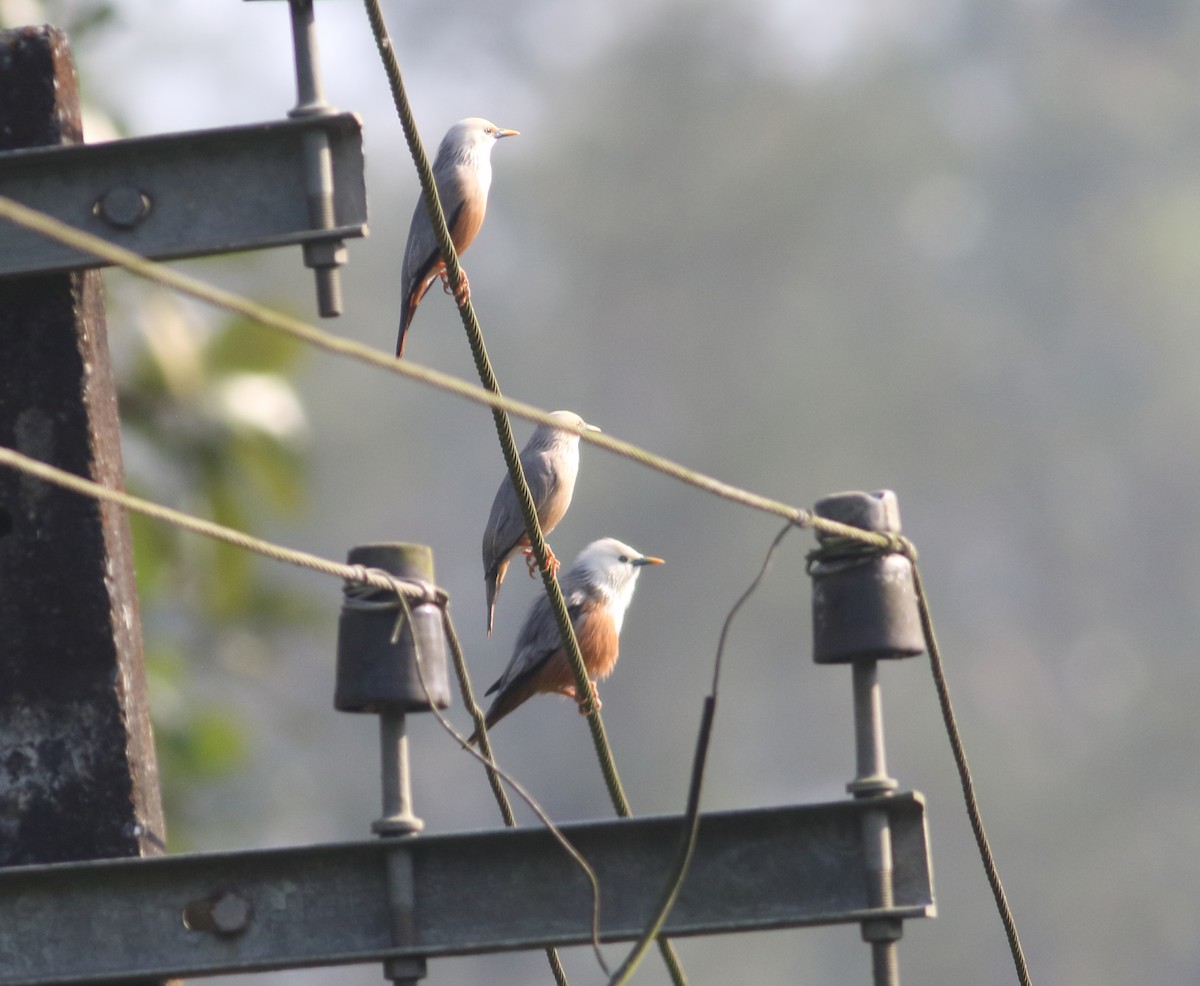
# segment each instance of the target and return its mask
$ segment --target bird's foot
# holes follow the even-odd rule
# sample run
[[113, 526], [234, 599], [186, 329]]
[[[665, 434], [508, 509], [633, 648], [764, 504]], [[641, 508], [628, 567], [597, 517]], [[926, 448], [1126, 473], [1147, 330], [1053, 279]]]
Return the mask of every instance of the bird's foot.
[[[602, 707], [602, 702], [599, 697], [594, 680], [591, 684], [591, 697], [594, 703], [594, 709], [598, 712]], [[589, 712], [587, 698], [578, 702], [578, 710], [580, 715], [588, 716]]]
[[460, 266], [459, 270], [460, 276], [458, 289], [454, 290], [451, 285], [448, 273], [443, 269], [440, 274], [444, 292], [448, 295], [453, 295], [460, 306], [467, 304], [470, 299], [470, 290], [469, 281], [465, 270]]
[[[552, 577], [557, 577], [561, 564], [548, 544], [545, 545], [547, 560], [547, 569]], [[536, 578], [538, 571], [538, 564], [532, 548], [526, 548], [523, 550], [530, 578]]]
[[586, 715], [589, 713], [588, 702], [589, 697], [594, 700], [594, 707], [597, 712], [602, 708], [602, 702], [599, 697], [595, 681], [591, 681], [590, 696], [586, 696], [580, 699], [577, 695], [576, 688], [572, 685], [560, 689], [560, 693], [566, 697], [576, 701], [580, 715]]

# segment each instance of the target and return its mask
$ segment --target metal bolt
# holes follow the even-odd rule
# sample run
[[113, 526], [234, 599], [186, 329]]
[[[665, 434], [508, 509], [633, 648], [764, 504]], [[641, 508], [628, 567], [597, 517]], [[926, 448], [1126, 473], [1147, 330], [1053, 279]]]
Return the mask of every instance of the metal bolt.
[[302, 248], [305, 264], [314, 269], [317, 292], [319, 314], [323, 317], [334, 317], [340, 315], [343, 309], [342, 295], [338, 267], [347, 263], [348, 252], [342, 240], [305, 243]]
[[193, 931], [206, 931], [225, 936], [236, 935], [246, 930], [253, 916], [253, 905], [247, 898], [236, 892], [227, 890], [218, 892], [207, 898], [191, 902], [184, 908], [183, 919], [185, 927]]
[[93, 208], [94, 214], [103, 219], [111, 225], [123, 229], [131, 229], [143, 221], [151, 213], [152, 203], [150, 197], [136, 188], [126, 185], [120, 185], [109, 189]]
[[413, 813], [405, 712], [390, 708], [384, 708], [379, 711], [382, 761], [383, 816], [372, 824], [372, 831], [381, 836], [400, 836], [413, 834], [423, 829], [425, 823]]

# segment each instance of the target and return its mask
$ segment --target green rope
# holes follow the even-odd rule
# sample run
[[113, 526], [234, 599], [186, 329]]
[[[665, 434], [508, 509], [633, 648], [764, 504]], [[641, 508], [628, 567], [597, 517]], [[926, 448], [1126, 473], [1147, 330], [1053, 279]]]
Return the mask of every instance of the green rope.
[[[492, 408], [497, 434], [512, 484], [524, 518], [526, 529], [576, 683], [577, 695], [588, 696], [580, 707], [585, 709], [595, 751], [613, 806], [619, 816], [628, 817], [633, 813], [623, 789], [594, 694], [559, 584], [551, 571], [548, 552], [531, 493], [526, 482], [508, 416], [501, 408]], [[480, 381], [485, 389], [499, 396], [500, 391], [471, 301], [460, 294], [461, 270], [437, 192], [436, 183], [415, 124], [398, 63], [377, 0], [363, 0], [409, 149], [416, 167], [428, 213], [459, 309]], [[674, 983], [681, 986], [687, 981], [673, 947], [665, 939], [658, 942]]]
[[[385, 69], [398, 115], [416, 168], [432, 226], [446, 266], [448, 277], [457, 297], [461, 269], [445, 220], [431, 167], [417, 131], [397, 60], [377, 0], [365, 0], [368, 16]], [[509, 475], [522, 512], [531, 548], [536, 559], [575, 675], [579, 695], [590, 695], [590, 687], [569, 616], [556, 579], [550, 574], [545, 542], [537, 517], [536, 508], [523, 473], [518, 450], [507, 415], [501, 408], [492, 408], [495, 426]], [[460, 312], [482, 386], [498, 396], [500, 391], [470, 299], [460, 303]], [[619, 814], [629, 814], [629, 809], [601, 723], [598, 730], [593, 727], [593, 738], [610, 794]]]
[[493, 765], [493, 753], [486, 732], [481, 730], [485, 719], [484, 714], [475, 699], [461, 643], [450, 619], [447, 607], [444, 613], [444, 631], [451, 650], [455, 671], [464, 705], [471, 717], [479, 740], [480, 751], [487, 762], [485, 766], [487, 777], [506, 827], [516, 827], [516, 820], [510, 802], [504, 790], [498, 773]]

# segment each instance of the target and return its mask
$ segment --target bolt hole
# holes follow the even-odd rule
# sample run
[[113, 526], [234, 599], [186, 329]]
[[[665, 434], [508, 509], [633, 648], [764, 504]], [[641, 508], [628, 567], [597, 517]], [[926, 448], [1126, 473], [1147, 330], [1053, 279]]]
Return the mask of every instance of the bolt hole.
[[211, 904], [207, 901], [193, 901], [184, 908], [181, 915], [183, 926], [190, 931], [212, 931], [212, 925], [210, 913]]
[[187, 930], [213, 933], [223, 937], [238, 935], [245, 931], [253, 917], [253, 905], [247, 898], [234, 891], [219, 891], [209, 897], [187, 903], [182, 913], [182, 923]]

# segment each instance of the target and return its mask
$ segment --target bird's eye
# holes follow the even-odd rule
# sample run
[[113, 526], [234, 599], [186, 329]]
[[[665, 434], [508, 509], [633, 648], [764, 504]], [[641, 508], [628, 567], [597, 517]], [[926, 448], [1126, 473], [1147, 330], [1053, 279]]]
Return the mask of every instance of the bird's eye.
[[623, 563], [627, 563], [631, 560], [625, 555], [619, 555], [619, 561]]
[[483, 129], [486, 134], [491, 134], [495, 131], [493, 127], [487, 127]]

